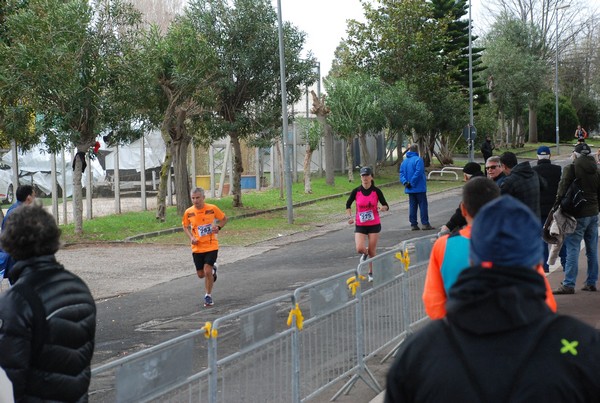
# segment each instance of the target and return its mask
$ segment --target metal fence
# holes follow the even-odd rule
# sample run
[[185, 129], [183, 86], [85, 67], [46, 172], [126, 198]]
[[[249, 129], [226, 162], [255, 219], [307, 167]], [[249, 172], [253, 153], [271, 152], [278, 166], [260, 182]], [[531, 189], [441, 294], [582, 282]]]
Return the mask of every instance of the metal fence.
[[[332, 397], [333, 401], [343, 393], [349, 394], [356, 382], [363, 381], [378, 394], [382, 389], [368, 367], [368, 361], [380, 352], [386, 354], [383, 361], [393, 355], [405, 337], [427, 320], [421, 298], [430, 251], [437, 236], [432, 235], [403, 242], [395, 248], [358, 264], [357, 268], [298, 288], [293, 292], [220, 318], [198, 330], [93, 369], [89, 400], [96, 402], [143, 402], [148, 401], [181, 402], [308, 402], [341, 380], [348, 380]], [[364, 277], [370, 266], [373, 272], [374, 281], [370, 287]]]

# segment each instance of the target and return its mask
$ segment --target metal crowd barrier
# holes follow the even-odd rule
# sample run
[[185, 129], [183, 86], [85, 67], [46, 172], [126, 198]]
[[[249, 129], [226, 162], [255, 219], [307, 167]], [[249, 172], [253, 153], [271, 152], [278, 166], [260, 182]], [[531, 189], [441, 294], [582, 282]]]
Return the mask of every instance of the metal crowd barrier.
[[[379, 394], [382, 389], [368, 367], [368, 361], [377, 354], [389, 351], [384, 360], [393, 355], [405, 337], [427, 319], [421, 298], [429, 256], [436, 235], [404, 241], [396, 248], [360, 263], [356, 268], [298, 288], [293, 292], [206, 323], [203, 328], [93, 369], [90, 396], [91, 402], [145, 402], [149, 401], [172, 402], [304, 402], [315, 398], [337, 382], [348, 380], [330, 400], [335, 400], [343, 393], [348, 394], [359, 379]], [[370, 266], [373, 270], [374, 283], [369, 287], [365, 277]]]

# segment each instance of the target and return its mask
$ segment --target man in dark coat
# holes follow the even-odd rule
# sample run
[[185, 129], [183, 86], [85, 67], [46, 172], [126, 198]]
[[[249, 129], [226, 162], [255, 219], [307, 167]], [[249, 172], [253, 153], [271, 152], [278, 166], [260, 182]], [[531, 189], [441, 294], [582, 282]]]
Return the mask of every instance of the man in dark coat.
[[[555, 203], [558, 186], [561, 178], [562, 170], [560, 166], [551, 163], [551, 153], [549, 147], [545, 146], [540, 146], [537, 151], [537, 156], [538, 160], [537, 165], [532, 168], [538, 175], [546, 181], [546, 187], [540, 190], [540, 208], [541, 214], [540, 218], [543, 226]], [[547, 262], [549, 254], [548, 248], [548, 244], [543, 242], [544, 260], [543, 266], [545, 272], [549, 272], [549, 267]], [[560, 253], [561, 261], [563, 268], [565, 267], [566, 251], [564, 245]]]
[[473, 266], [463, 271], [449, 292], [446, 319], [433, 321], [404, 341], [387, 376], [385, 402], [485, 402], [490, 403], [546, 401], [583, 402], [597, 401], [600, 394], [600, 333], [592, 327], [574, 318], [553, 313], [544, 302], [545, 292], [544, 279], [535, 269], [542, 261], [541, 223], [529, 208], [511, 196], [503, 196], [483, 206], [473, 221], [470, 249], [470, 259]]
[[518, 164], [516, 155], [511, 152], [504, 152], [500, 158], [504, 172], [507, 176], [500, 186], [501, 195], [511, 195], [519, 200], [529, 207], [536, 216], [541, 216], [540, 205], [540, 192], [541, 188], [545, 188], [546, 184], [544, 179], [539, 177], [527, 160]]
[[0, 365], [6, 372], [13, 386], [15, 402], [52, 401], [75, 402], [87, 401], [91, 374], [90, 365], [93, 354], [96, 322], [96, 309], [94, 300], [86, 284], [56, 261], [54, 254], [58, 251], [60, 243], [60, 231], [53, 217], [40, 206], [31, 205], [17, 207], [8, 218], [6, 227], [0, 236], [2, 247], [17, 261], [9, 274], [13, 286], [6, 292], [0, 295]]
[[487, 135], [485, 140], [481, 145], [481, 149], [480, 147], [483, 156], [484, 162], [486, 162], [488, 158], [492, 156], [493, 151], [495, 148], [491, 141], [491, 138]]

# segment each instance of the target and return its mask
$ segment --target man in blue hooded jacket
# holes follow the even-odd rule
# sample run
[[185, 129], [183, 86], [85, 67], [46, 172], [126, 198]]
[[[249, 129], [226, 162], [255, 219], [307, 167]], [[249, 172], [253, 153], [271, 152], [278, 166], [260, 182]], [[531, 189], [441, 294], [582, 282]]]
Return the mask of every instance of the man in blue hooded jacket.
[[423, 159], [419, 156], [417, 144], [412, 144], [406, 154], [406, 157], [400, 167], [399, 179], [405, 188], [405, 192], [409, 197], [409, 219], [412, 230], [420, 230], [417, 219], [417, 209], [420, 210], [421, 223], [424, 230], [430, 230], [434, 229], [430, 224], [428, 214], [428, 203], [426, 193], [427, 189], [426, 180], [426, 176]]
[[[10, 206], [1, 222], [0, 230], [4, 231], [7, 220], [13, 211], [19, 206], [32, 204], [36, 198], [34, 189], [32, 185], [26, 185], [19, 185], [15, 193], [16, 198], [16, 202]], [[14, 259], [0, 247], [0, 282], [3, 277], [10, 280], [9, 273], [12, 267], [15, 263]]]

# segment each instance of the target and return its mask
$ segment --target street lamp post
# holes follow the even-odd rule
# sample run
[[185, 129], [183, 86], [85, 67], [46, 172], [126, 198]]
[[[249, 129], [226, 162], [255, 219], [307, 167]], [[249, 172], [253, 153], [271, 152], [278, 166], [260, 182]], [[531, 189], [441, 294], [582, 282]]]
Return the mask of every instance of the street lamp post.
[[558, 14], [558, 10], [565, 9], [571, 6], [569, 5], [563, 5], [565, 6], [555, 7], [556, 14], [555, 18], [556, 22], [556, 33], [555, 66], [555, 126], [556, 154], [559, 155], [559, 83], [558, 79], [559, 45], [559, 35]]
[[472, 21], [472, 16], [471, 12], [472, 8], [471, 4], [471, 0], [469, 0], [469, 27], [468, 31], [469, 39], [468, 43], [469, 51], [468, 55], [469, 67], [469, 109], [470, 113], [469, 126], [469, 132], [468, 136], [469, 146], [469, 161], [472, 162], [474, 161], [474, 143], [475, 139], [471, 134], [473, 130], [474, 124], [473, 97], [473, 86], [472, 63]]
[[284, 44], [282, 17], [281, 0], [277, 0], [278, 14], [278, 26], [280, 70], [282, 117], [282, 132], [284, 149], [285, 171], [284, 179], [285, 179], [288, 224], [293, 224], [292, 184], [290, 160], [288, 117], [287, 104], [287, 94], [285, 77], [286, 77], [285, 67]]

